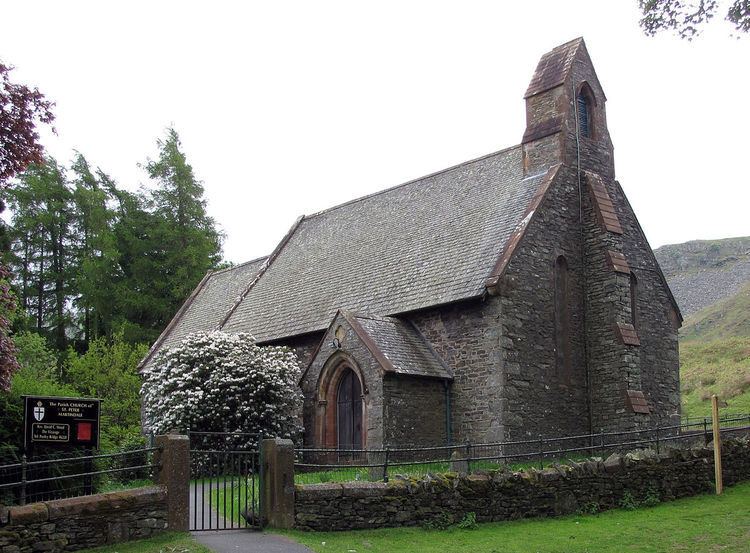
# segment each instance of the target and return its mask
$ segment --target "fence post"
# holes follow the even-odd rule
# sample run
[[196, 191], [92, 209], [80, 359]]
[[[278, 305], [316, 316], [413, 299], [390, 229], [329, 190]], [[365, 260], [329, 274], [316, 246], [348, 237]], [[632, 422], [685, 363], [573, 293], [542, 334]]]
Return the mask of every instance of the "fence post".
[[719, 495], [723, 492], [722, 466], [721, 449], [721, 441], [718, 408], [718, 397], [714, 394], [712, 398], [713, 438], [714, 452], [715, 476], [716, 494]]
[[27, 485], [27, 458], [25, 452], [21, 459], [21, 469], [22, 483], [20, 495], [20, 505], [26, 505]]
[[704, 441], [705, 445], [708, 445], [709, 441], [710, 441], [708, 431], [707, 424], [708, 422], [706, 417], [703, 418], [704, 434]]
[[659, 432], [660, 428], [659, 422], [658, 421], [655, 430], [655, 431], [656, 453], [659, 454], [660, 452]]
[[383, 470], [383, 480], [386, 484], [388, 481], [388, 472], [389, 452], [389, 448], [385, 448], [385, 454]]
[[543, 438], [539, 437], [539, 465], [540, 469], [543, 469]]
[[274, 528], [289, 529], [293, 528], [295, 520], [294, 460], [294, 446], [292, 440], [275, 438], [261, 440], [261, 478], [263, 485], [260, 491], [261, 503], [261, 522], [266, 523]]
[[466, 445], [466, 470], [467, 474], [471, 474], [471, 444], [469, 441]]
[[156, 436], [156, 445], [158, 449], [155, 456], [155, 464], [157, 464], [157, 483], [165, 487], [167, 491], [168, 527], [170, 531], [189, 531], [190, 456], [190, 444], [188, 436], [173, 434]]

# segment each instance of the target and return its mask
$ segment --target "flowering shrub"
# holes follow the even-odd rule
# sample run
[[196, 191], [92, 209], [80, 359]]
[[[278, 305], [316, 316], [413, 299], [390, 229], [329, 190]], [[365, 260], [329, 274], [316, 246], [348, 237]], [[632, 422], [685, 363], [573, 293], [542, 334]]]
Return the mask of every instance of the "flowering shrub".
[[[145, 426], [148, 431], [163, 433], [175, 429], [182, 431], [239, 432], [254, 434], [245, 438], [243, 445], [255, 445], [258, 434], [297, 439], [301, 432], [300, 419], [302, 396], [297, 383], [300, 376], [300, 369], [295, 355], [286, 347], [258, 347], [249, 334], [229, 334], [217, 331], [209, 333], [201, 332], [190, 335], [178, 345], [159, 352], [151, 368], [143, 373], [144, 381], [141, 392], [144, 408]], [[236, 440], [230, 445], [238, 446]]]
[[17, 351], [13, 340], [10, 336], [11, 324], [11, 319], [16, 309], [16, 301], [10, 289], [10, 274], [6, 266], [0, 265], [0, 391], [9, 391], [12, 374], [17, 371], [19, 367], [16, 357]]

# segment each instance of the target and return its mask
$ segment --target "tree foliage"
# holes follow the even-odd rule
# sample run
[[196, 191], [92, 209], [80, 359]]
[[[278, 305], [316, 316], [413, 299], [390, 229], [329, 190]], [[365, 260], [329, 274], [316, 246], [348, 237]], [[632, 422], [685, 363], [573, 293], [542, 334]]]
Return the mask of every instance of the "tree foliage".
[[175, 429], [197, 431], [238, 432], [270, 435], [297, 439], [301, 431], [299, 417], [302, 399], [297, 383], [300, 373], [296, 357], [287, 347], [257, 347], [249, 334], [205, 333], [201, 332], [190, 335], [178, 345], [161, 351], [143, 375], [142, 397], [146, 422], [152, 431], [159, 433]]
[[37, 88], [31, 88], [25, 85], [11, 82], [9, 75], [13, 68], [0, 62], [0, 185], [34, 162], [43, 162], [43, 148], [39, 141], [37, 126], [41, 124], [52, 124], [54, 117], [52, 110], [53, 104], [42, 95]]
[[32, 164], [5, 194], [12, 211], [12, 254], [10, 261], [16, 277], [14, 282], [22, 308], [28, 318], [27, 327], [51, 339], [60, 353], [71, 343], [79, 352], [85, 351], [89, 343], [101, 336], [111, 338], [118, 333], [129, 343], [150, 342], [155, 340], [182, 303], [206, 272], [219, 264], [221, 256], [221, 236], [213, 219], [207, 215], [203, 189], [181, 149], [178, 134], [169, 128], [165, 140], [158, 140], [159, 156], [145, 165], [156, 186], [136, 193], [122, 189], [103, 171], [93, 169], [83, 155], [77, 154], [68, 170], [49, 157], [41, 164]]
[[137, 437], [141, 431], [139, 394], [141, 383], [136, 367], [149, 349], [145, 344], [130, 345], [124, 341], [121, 334], [115, 334], [110, 341], [103, 337], [93, 340], [85, 354], [79, 355], [70, 349], [67, 361], [66, 378], [82, 396], [102, 399], [102, 427], [105, 431], [102, 439], [104, 447], [126, 443]]
[[[702, 26], [713, 19], [720, 9], [720, 2], [716, 0], [698, 0], [694, 1], [674, 0], [639, 0], [639, 6], [643, 16], [639, 23], [646, 34], [652, 36], [663, 31], [672, 31], [682, 38], [691, 40], [700, 34]], [[750, 0], [734, 0], [727, 9], [725, 19], [734, 25], [736, 31], [745, 33], [750, 31]]]
[[[43, 148], [39, 141], [37, 125], [53, 123], [52, 103], [41, 94], [38, 89], [12, 82], [9, 75], [13, 68], [0, 62], [0, 188], [5, 187], [9, 179], [27, 167], [30, 163], [42, 160]], [[10, 275], [4, 266], [0, 266], [0, 391], [9, 389], [11, 376], [19, 368], [15, 356], [15, 346], [10, 335], [11, 319], [16, 309], [14, 296], [10, 292], [8, 283]], [[8, 238], [4, 222], [0, 221], [0, 251], [5, 252], [8, 247]], [[5, 206], [0, 198], [0, 213], [4, 212]]]
[[161, 223], [156, 228], [155, 239], [164, 253], [161, 259], [165, 292], [170, 300], [167, 307], [165, 324], [206, 272], [217, 265], [221, 258], [221, 235], [217, 232], [215, 221], [207, 215], [203, 185], [195, 176], [182, 151], [179, 138], [173, 127], [166, 131], [166, 138], [158, 140], [159, 159], [147, 161], [146, 168], [149, 175], [158, 185], [151, 193], [149, 203], [153, 212]]
[[33, 332], [20, 332], [15, 338], [20, 368], [13, 376], [10, 391], [0, 392], [0, 450], [19, 452], [23, 441], [22, 427], [23, 407], [22, 395], [60, 396], [71, 397], [94, 397], [102, 399], [101, 449], [108, 450], [127, 446], [133, 443], [142, 443], [141, 435], [139, 394], [141, 383], [136, 367], [147, 351], [145, 343], [136, 345], [125, 343], [120, 335], [115, 335], [109, 340], [103, 337], [93, 340], [85, 354], [79, 354], [70, 348], [64, 358], [64, 370], [58, 370], [58, 354], [43, 336]]
[[10, 275], [5, 266], [0, 265], [0, 393], [9, 389], [12, 375], [18, 368], [18, 363], [16, 357], [16, 347], [13, 341], [9, 336], [11, 327], [11, 321], [16, 309], [16, 303], [15, 298], [11, 292], [9, 279]]
[[0, 461], [10, 453], [13, 457], [19, 456], [23, 443], [23, 395], [60, 396], [73, 397], [81, 395], [72, 386], [62, 383], [58, 376], [56, 355], [43, 337], [35, 333], [24, 332], [16, 336], [16, 343], [20, 368], [13, 376], [10, 391], [0, 391], [0, 451]]

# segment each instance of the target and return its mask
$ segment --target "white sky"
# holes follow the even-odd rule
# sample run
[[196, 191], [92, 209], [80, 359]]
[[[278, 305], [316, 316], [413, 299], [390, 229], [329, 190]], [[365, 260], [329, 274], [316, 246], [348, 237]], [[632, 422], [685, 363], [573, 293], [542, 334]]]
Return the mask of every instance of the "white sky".
[[746, 166], [750, 155], [748, 89], [750, 82], [750, 37], [731, 39], [729, 26], [718, 20], [694, 43], [665, 35], [652, 39], [641, 35], [636, 0], [487, 2], [391, 1], [155, 2], [49, 2], [4, 0], [1, 5], [0, 59], [15, 66], [13, 80], [35, 85], [55, 103], [57, 136], [44, 134], [44, 143], [60, 162], [69, 162], [75, 148], [131, 191], [148, 181], [136, 164], [155, 154], [155, 140], [170, 123], [178, 130], [190, 163], [205, 186], [210, 211], [226, 233], [225, 258], [238, 263], [269, 253], [299, 215], [310, 213], [520, 142], [525, 126], [523, 95], [540, 56], [559, 44], [583, 35], [608, 99], [608, 124], [615, 147], [617, 174], [653, 246], [689, 240], [750, 235], [750, 177]]

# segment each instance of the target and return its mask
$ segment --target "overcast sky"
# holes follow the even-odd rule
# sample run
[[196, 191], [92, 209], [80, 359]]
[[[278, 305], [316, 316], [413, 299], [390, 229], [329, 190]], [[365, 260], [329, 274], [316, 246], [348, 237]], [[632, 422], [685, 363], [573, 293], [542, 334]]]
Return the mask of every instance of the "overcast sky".
[[131, 191], [150, 183], [136, 164], [155, 154], [155, 141], [171, 123], [179, 131], [188, 159], [205, 187], [209, 211], [226, 234], [225, 258], [238, 263], [269, 253], [298, 216], [307, 214], [521, 142], [525, 124], [523, 95], [540, 56], [559, 44], [583, 35], [606, 94], [609, 129], [614, 143], [617, 174], [653, 247], [688, 240], [750, 235], [749, 111], [750, 37], [730, 38], [731, 27], [717, 20], [693, 43], [670, 36], [644, 37], [638, 25], [637, 1], [409, 2], [304, 1], [242, 2], [49, 2], [4, 0], [1, 5], [0, 59], [17, 67], [12, 79], [37, 86], [55, 103], [57, 136], [43, 135], [48, 151], [67, 164], [75, 148]]

